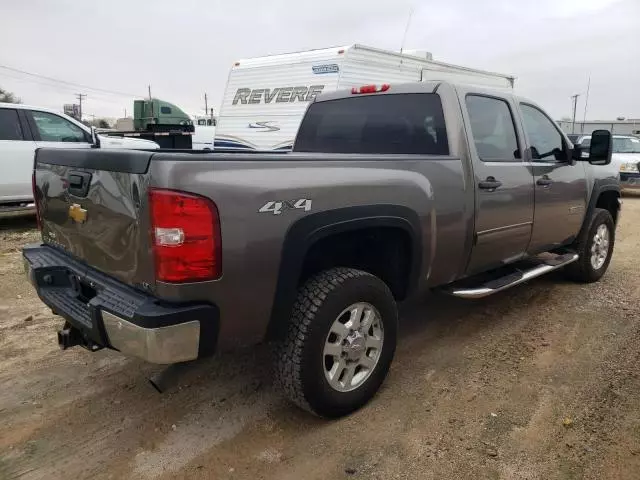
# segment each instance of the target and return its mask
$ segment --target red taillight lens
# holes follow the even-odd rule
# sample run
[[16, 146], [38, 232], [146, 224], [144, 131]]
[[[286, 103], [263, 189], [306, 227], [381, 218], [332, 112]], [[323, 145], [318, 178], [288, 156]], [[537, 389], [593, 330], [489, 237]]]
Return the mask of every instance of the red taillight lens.
[[206, 198], [177, 191], [158, 189], [150, 189], [149, 195], [152, 235], [152, 245], [154, 253], [156, 280], [177, 283], [211, 280], [219, 277], [221, 273], [221, 245], [219, 215], [215, 204]]
[[37, 226], [40, 231], [42, 230], [41, 215], [36, 182], [36, 174], [34, 170], [32, 173], [32, 193], [34, 200], [36, 215]]
[[359, 87], [353, 87], [351, 91], [352, 94], [366, 94], [382, 92], [389, 90], [390, 86], [389, 84], [382, 84], [379, 89], [376, 85], [366, 85]]

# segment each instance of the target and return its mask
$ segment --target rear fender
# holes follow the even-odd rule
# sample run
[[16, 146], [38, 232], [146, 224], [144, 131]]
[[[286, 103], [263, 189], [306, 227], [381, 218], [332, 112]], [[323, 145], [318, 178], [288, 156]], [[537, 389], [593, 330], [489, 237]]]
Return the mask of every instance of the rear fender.
[[289, 319], [296, 296], [306, 255], [314, 244], [324, 238], [340, 233], [374, 227], [388, 227], [401, 229], [408, 233], [411, 243], [410, 277], [408, 281], [408, 293], [416, 290], [418, 283], [420, 267], [424, 249], [419, 218], [416, 212], [406, 207], [394, 205], [371, 205], [350, 207], [316, 213], [305, 217], [292, 224], [286, 234], [283, 246], [275, 296], [270, 319], [269, 336], [273, 337], [281, 320]]

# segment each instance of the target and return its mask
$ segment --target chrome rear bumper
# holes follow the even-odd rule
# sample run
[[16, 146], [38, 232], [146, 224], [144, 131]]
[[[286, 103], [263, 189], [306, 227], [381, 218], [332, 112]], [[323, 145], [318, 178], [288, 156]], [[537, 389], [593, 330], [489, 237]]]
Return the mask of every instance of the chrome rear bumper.
[[109, 312], [103, 311], [102, 317], [105, 330], [110, 346], [124, 354], [134, 356], [155, 364], [169, 364], [193, 360], [198, 357], [200, 333], [200, 321], [193, 321], [157, 328], [143, 328], [117, 316]]
[[74, 342], [70, 345], [91, 345], [93, 350], [105, 347], [115, 349], [126, 355], [138, 357], [150, 363], [169, 364], [184, 362], [212, 354], [215, 350], [219, 312], [214, 305], [203, 303], [170, 303], [156, 298], [117, 281], [80, 263], [72, 257], [47, 245], [28, 245], [23, 251], [25, 274], [43, 302], [67, 321], [68, 335], [73, 331]]

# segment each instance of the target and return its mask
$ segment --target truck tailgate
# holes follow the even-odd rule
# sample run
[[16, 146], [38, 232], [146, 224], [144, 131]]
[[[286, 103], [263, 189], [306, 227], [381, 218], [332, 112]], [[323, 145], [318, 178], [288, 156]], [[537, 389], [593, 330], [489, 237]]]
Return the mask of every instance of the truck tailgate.
[[36, 152], [34, 177], [36, 202], [39, 208], [43, 241], [64, 251], [91, 266], [130, 285], [147, 287], [153, 284], [153, 268], [149, 245], [147, 202], [148, 168], [153, 152], [89, 149], [85, 150], [69, 149], [41, 149]]

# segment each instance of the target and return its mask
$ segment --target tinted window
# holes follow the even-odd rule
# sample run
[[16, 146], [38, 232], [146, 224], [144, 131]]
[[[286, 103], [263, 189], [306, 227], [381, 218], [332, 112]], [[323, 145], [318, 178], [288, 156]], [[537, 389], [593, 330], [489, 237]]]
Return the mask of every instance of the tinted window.
[[23, 140], [23, 135], [17, 112], [15, 109], [4, 109], [0, 108], [0, 140]]
[[166, 106], [161, 106], [160, 109], [160, 113], [163, 114], [171, 114], [172, 112], [171, 108]]
[[57, 115], [46, 112], [33, 111], [31, 112], [40, 137], [41, 141], [56, 142], [88, 142], [86, 133], [79, 127], [67, 120]]
[[447, 155], [449, 151], [442, 106], [439, 96], [435, 94], [390, 94], [384, 95], [355, 96], [336, 100], [315, 103], [310, 106], [302, 122], [295, 144], [295, 150], [303, 152], [403, 154], [422, 154]]
[[521, 104], [521, 108], [523, 116], [524, 127], [531, 145], [532, 157], [535, 160], [552, 161], [563, 161], [567, 159], [562, 136], [553, 122], [546, 115], [536, 108], [525, 104]]
[[477, 153], [482, 161], [512, 161], [521, 158], [512, 116], [507, 102], [499, 99], [473, 95], [467, 95], [466, 104], [470, 120], [472, 133]]

